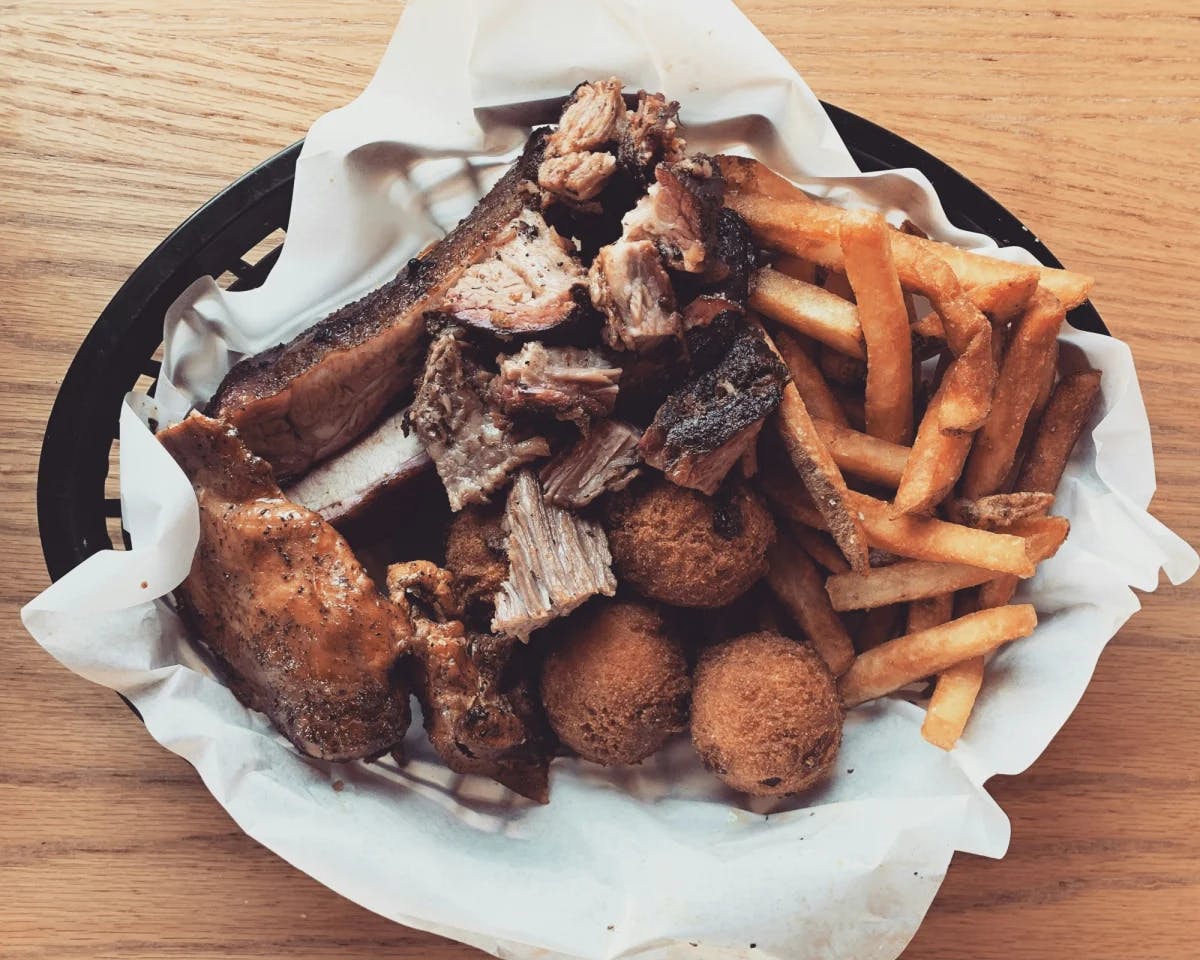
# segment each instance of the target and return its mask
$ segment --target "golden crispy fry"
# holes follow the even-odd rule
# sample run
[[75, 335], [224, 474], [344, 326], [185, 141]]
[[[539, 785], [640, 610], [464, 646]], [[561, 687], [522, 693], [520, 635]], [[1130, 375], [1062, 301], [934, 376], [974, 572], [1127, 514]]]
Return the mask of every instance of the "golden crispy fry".
[[1055, 389], [1042, 417], [1038, 432], [1015, 483], [1015, 489], [1021, 491], [1055, 492], [1077, 440], [1092, 414], [1100, 393], [1100, 371], [1086, 370], [1064, 376]]
[[965, 468], [963, 490], [964, 496], [973, 499], [995, 493], [1000, 489], [1015, 459], [1025, 424], [1045, 377], [1045, 370], [1054, 360], [1052, 348], [1065, 317], [1061, 303], [1051, 294], [1038, 290], [1027, 310], [1016, 323], [998, 378], [988, 419], [977, 434]]
[[778, 599], [786, 606], [813, 646], [835, 676], [841, 675], [854, 659], [854, 647], [841, 621], [832, 610], [822, 582], [822, 576], [807, 553], [787, 536], [781, 536], [768, 552], [767, 584]]
[[859, 655], [839, 681], [839, 689], [846, 707], [850, 707], [881, 697], [923, 677], [942, 672], [955, 664], [987, 653], [1005, 643], [1031, 634], [1037, 625], [1036, 613], [1031, 605], [1012, 605], [977, 612], [939, 626], [898, 638]]
[[945, 341], [945, 331], [941, 319], [935, 311], [931, 311], [911, 324], [910, 330], [913, 334], [931, 341]]
[[1053, 503], [1054, 494], [1038, 493], [1008, 493], [986, 496], [976, 500], [960, 499], [951, 502], [948, 507], [949, 520], [971, 526], [991, 530], [1006, 528], [1017, 521], [1046, 515]]
[[899, 618], [902, 608], [897, 605], [888, 605], [866, 611], [859, 624], [855, 634], [855, 647], [860, 653], [877, 647], [897, 637], [899, 628]]
[[864, 341], [855, 306], [817, 286], [794, 279], [769, 268], [758, 270], [751, 282], [750, 304], [752, 308], [780, 324], [787, 326], [841, 352], [860, 359], [865, 358]]
[[866, 576], [851, 572], [832, 575], [826, 580], [826, 589], [834, 610], [840, 611], [874, 608], [890, 604], [909, 602], [938, 596], [985, 583], [995, 577], [995, 571], [962, 564], [909, 560], [874, 569]]
[[910, 444], [913, 436], [912, 353], [907, 309], [892, 256], [888, 225], [881, 215], [860, 210], [848, 212], [840, 225], [840, 235], [847, 277], [854, 292], [868, 359], [865, 397], [868, 434], [896, 444]]
[[[1000, 278], [967, 289], [967, 296], [981, 309], [985, 309], [991, 319], [997, 323], [1007, 323], [1019, 316], [1026, 306], [1038, 287], [1038, 276], [1034, 274], [1019, 274]], [[986, 304], [986, 308], [979, 305]]]
[[954, 600], [952, 592], [912, 601], [908, 607], [906, 633], [914, 633], [947, 622], [953, 618]]
[[798, 187], [763, 163], [753, 159], [721, 154], [715, 160], [728, 189], [732, 191], [740, 191], [780, 199], [812, 203], [817, 202]]
[[946, 432], [940, 427], [940, 408], [947, 395], [954, 387], [943, 382], [938, 388], [921, 422], [898, 486], [894, 508], [901, 513], [926, 513], [949, 495], [958, 480], [971, 447], [972, 435], [968, 433]]
[[921, 731], [923, 739], [947, 751], [953, 749], [963, 732], [972, 712], [974, 704], [982, 685], [985, 667], [985, 657], [976, 656], [949, 667], [941, 672], [929, 703]]
[[[777, 189], [776, 196], [734, 184], [724, 201], [748, 222], [760, 243], [815, 262], [831, 270], [841, 271], [843, 267], [837, 237], [839, 221], [845, 211], [809, 197], [790, 184], [793, 194], [784, 195]], [[1013, 301], [1012, 290], [998, 283], [1005, 279], [1027, 285], [1031, 280], [1051, 292], [1069, 309], [1085, 301], [1092, 286], [1092, 278], [1065, 270], [1018, 265], [930, 240], [893, 231], [891, 237], [902, 284], [917, 289], [900, 266], [900, 253], [928, 253], [946, 261], [977, 307], [984, 312], [995, 313]]]
[[824, 346], [820, 352], [819, 365], [824, 377], [831, 383], [854, 390], [861, 403], [866, 376], [866, 365], [865, 360], [853, 357]]
[[852, 304], [857, 302], [855, 293], [846, 274], [842, 272], [827, 270], [822, 284], [825, 290]]
[[849, 565], [827, 533], [794, 521], [790, 527], [793, 538], [814, 561], [831, 573], [842, 573], [849, 570]]
[[845, 413], [850, 427], [861, 432], [865, 432], [865, 404], [860, 390], [839, 384], [831, 387]]
[[1009, 535], [1023, 538], [1026, 542], [1027, 553], [1035, 565], [1053, 557], [1057, 553], [1069, 534], [1070, 526], [1068, 519], [1060, 516], [1043, 516], [1026, 518], [1014, 521], [1002, 529]]
[[977, 609], [987, 609], [1006, 605], [1011, 601], [1020, 583], [1020, 579], [1010, 575], [1006, 575], [994, 579], [982, 585], [977, 594]]
[[1013, 490], [1016, 480], [1025, 461], [1034, 439], [1038, 433], [1041, 421], [1055, 385], [1058, 373], [1057, 364], [1059, 353], [1059, 345], [1057, 340], [1052, 348], [1052, 358], [1043, 374], [1043, 379], [1026, 423], [1014, 462], [1002, 486], [1005, 491]]
[[[867, 544], [861, 521], [845, 506], [849, 493], [845, 480], [827, 448], [820, 438], [805, 405], [794, 384], [787, 383], [775, 423], [792, 462], [831, 534], [853, 569], [866, 570], [868, 566]], [[759, 332], [778, 356], [778, 350], [760, 325]]]
[[773, 333], [773, 339], [810, 414], [815, 420], [819, 419], [848, 427], [848, 422], [840, 404], [829, 388], [819, 368], [795, 337], [785, 331], [778, 330]]
[[1035, 564], [1028, 554], [1026, 540], [1019, 536], [982, 531], [928, 517], [894, 514], [890, 505], [869, 496], [851, 491], [846, 502], [866, 531], [869, 544], [909, 558], [948, 563], [960, 563], [1024, 577], [1033, 575]]
[[834, 460], [842, 470], [867, 480], [893, 487], [898, 485], [910, 454], [910, 448], [886, 441], [832, 422], [814, 417], [814, 423], [819, 435], [828, 448]]
[[786, 255], [780, 255], [775, 260], [772, 266], [775, 271], [796, 280], [810, 284], [816, 284], [817, 265], [809, 261]]

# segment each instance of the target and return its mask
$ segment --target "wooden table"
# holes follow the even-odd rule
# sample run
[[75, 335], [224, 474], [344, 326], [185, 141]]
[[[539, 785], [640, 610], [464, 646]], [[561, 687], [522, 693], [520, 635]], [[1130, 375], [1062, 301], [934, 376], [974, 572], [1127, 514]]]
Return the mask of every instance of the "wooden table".
[[[32, 642], [19, 625], [17, 608], [46, 585], [33, 508], [41, 431], [62, 374], [91, 323], [128, 273], [188, 213], [244, 170], [301, 136], [314, 118], [354, 97], [368, 80], [399, 11], [368, 0], [204, 0], [20, 0], [0, 6], [0, 276], [3, 280], [0, 398], [0, 594], [4, 602], [0, 728], [7, 746], [0, 779], [0, 956], [15, 958], [458, 958], [479, 955], [467, 948], [395, 926], [332, 894], [243, 836], [183, 761], [157, 747], [114, 695], [69, 674]], [[1191, 541], [1200, 541], [1200, 514], [1194, 494], [1200, 361], [1194, 348], [1200, 137], [1200, 19], [1191, 0], [1163, 0], [1151, 14], [1137, 0], [1034, 0], [895, 2], [885, 5], [746, 0], [747, 13], [803, 72], [818, 94], [912, 138], [977, 181], [1034, 228], [1068, 265], [1099, 276], [1095, 303], [1137, 357], [1158, 456], [1157, 515]], [[1079, 709], [1043, 758], [1024, 776], [993, 781], [993, 792], [1013, 820], [1013, 849], [1001, 863], [960, 855], [908, 956], [915, 958], [1193, 958], [1200, 914], [1200, 645], [1196, 644], [1200, 583], [1145, 598], [1146, 609], [1112, 642]]]

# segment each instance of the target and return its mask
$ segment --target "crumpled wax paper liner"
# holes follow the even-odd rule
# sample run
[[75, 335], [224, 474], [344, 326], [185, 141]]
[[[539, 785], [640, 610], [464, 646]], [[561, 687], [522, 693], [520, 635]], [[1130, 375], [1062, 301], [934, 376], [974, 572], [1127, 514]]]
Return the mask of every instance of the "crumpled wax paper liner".
[[1117, 340], [1065, 329], [1065, 348], [1104, 372], [1102, 409], [1071, 462], [1056, 508], [1072, 520], [1071, 539], [1022, 589], [1042, 617], [1037, 633], [994, 656], [975, 715], [959, 747], [948, 755], [920, 739], [921, 708], [896, 697], [853, 711], [834, 778], [817, 792], [787, 803], [747, 802], [702, 771], [683, 737], [641, 767], [609, 771], [572, 759], [554, 762], [550, 806], [528, 805], [489, 781], [452, 775], [437, 763], [414, 723], [410, 764], [330, 764], [302, 758], [258, 715], [244, 709], [195, 654], [165, 596], [186, 575], [198, 535], [197, 507], [188, 482], [144, 426], [150, 414], [171, 421], [208, 396], [237, 357], [276, 344], [381, 282], [463, 215], [518, 151], [531, 125], [554, 121], [557, 100], [581, 80], [610, 76], [678, 98], [692, 147], [753, 153], [802, 184], [846, 204], [864, 204], [913, 220], [933, 237], [1013, 260], [1032, 261], [1028, 253], [952, 227], [926, 178], [914, 170], [860, 175], [814, 95], [780, 54], [727, 0], [525, 0], [413, 0], [372, 83], [356, 101], [317, 120], [301, 154], [285, 250], [264, 286], [229, 294], [207, 277], [191, 286], [166, 315], [166, 352], [158, 402], [130, 394], [121, 418], [122, 508], [134, 550], [96, 554], [23, 610], [26, 627], [65, 666], [130, 698], [156, 740], [194, 765], [213, 794], [247, 833], [332, 889], [389, 919], [465, 941], [501, 957], [890, 958], [899, 954], [924, 916], [955, 849], [1001, 857], [1008, 843], [1009, 822], [982, 787], [988, 776], [1022, 771], [1041, 753], [1080, 699], [1102, 648], [1139, 605], [1130, 587], [1154, 590], [1160, 567], [1177, 583], [1196, 571], [1196, 553], [1145, 512], [1155, 487], [1149, 429], [1129, 350]]

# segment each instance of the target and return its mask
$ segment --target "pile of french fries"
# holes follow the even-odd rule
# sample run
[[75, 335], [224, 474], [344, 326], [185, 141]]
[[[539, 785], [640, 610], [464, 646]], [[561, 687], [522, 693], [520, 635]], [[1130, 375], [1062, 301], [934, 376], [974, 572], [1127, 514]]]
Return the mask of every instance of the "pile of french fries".
[[816, 200], [756, 161], [722, 156], [717, 159], [728, 185], [727, 205], [747, 220], [759, 244], [776, 255], [754, 278], [750, 303], [792, 376], [775, 422], [787, 462], [762, 468], [761, 484], [787, 528], [771, 552], [767, 583], [835, 673], [848, 708], [936, 677], [922, 732], [930, 743], [951, 750], [967, 724], [983, 681], [986, 656], [1000, 645], [1031, 634], [1037, 623], [1032, 605], [1011, 603], [1019, 582], [1058, 551], [1069, 531], [1067, 519], [1048, 514], [1072, 449], [1092, 414], [1101, 386], [1097, 370], [1060, 370], [1056, 338], [1068, 310], [1086, 300], [1093, 280], [1069, 271], [1011, 264], [931, 241], [909, 224], [895, 230], [877, 213], [839, 208]]

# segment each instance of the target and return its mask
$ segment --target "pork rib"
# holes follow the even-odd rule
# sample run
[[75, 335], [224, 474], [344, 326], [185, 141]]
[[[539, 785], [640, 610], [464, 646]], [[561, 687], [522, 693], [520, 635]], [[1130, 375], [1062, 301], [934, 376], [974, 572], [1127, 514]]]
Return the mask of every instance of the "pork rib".
[[285, 499], [266, 462], [253, 456], [228, 425], [196, 414], [159, 434], [160, 440], [191, 481], [200, 507], [200, 540], [188, 578], [175, 590], [181, 613], [210, 654], [240, 702], [265, 714], [302, 753], [337, 762], [382, 754], [402, 740], [409, 723], [408, 692], [395, 678], [393, 669], [412, 637], [412, 624], [377, 589], [344, 540], [322, 517]]
[[339, 310], [289, 342], [241, 361], [230, 371], [207, 407], [207, 414], [233, 424], [249, 448], [269, 462], [281, 480], [299, 477], [312, 465], [350, 444], [375, 422], [414, 378], [426, 345], [424, 316], [471, 266], [488, 257], [498, 239], [507, 239], [505, 230], [535, 198], [527, 186], [534, 179], [544, 150], [545, 133], [532, 136], [522, 156], [466, 219], [422, 259], [412, 261], [394, 280]]
[[517, 354], [500, 357], [500, 371], [492, 386], [502, 408], [508, 413], [527, 412], [548, 414], [560, 420], [573, 422], [585, 429], [593, 419], [605, 417], [612, 412], [618, 395], [621, 369], [613, 365], [599, 350], [564, 346], [547, 346], [535, 341], [525, 345]]

